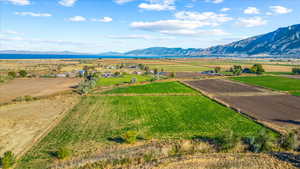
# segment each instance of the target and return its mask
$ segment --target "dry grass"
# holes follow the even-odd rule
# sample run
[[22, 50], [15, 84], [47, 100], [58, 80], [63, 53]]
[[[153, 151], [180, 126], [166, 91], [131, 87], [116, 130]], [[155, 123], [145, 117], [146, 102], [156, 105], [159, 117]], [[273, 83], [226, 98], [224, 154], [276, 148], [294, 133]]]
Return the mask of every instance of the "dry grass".
[[57, 119], [61, 116], [75, 104], [78, 100], [77, 96], [58, 96], [51, 99], [47, 99], [30, 102], [26, 102], [17, 104], [13, 104], [5, 106], [0, 107], [0, 122], [1, 126], [0, 131], [0, 155], [6, 151], [12, 151], [17, 154], [21, 153], [25, 149], [29, 146]]

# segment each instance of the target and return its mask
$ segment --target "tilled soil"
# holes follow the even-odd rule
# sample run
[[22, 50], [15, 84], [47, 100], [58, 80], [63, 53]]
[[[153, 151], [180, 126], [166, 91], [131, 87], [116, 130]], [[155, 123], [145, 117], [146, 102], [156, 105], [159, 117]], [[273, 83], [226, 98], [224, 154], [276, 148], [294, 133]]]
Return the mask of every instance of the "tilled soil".
[[80, 81], [80, 79], [74, 78], [33, 78], [29, 79], [16, 79], [12, 80], [7, 83], [0, 85], [0, 104], [3, 103], [9, 102], [18, 97], [26, 96], [27, 95], [35, 97], [51, 95], [56, 93], [61, 92], [68, 90], [72, 89], [70, 88], [77, 86]]
[[196, 88], [204, 91], [210, 93], [224, 93], [243, 92], [262, 92], [262, 89], [260, 89], [256, 87], [251, 86], [233, 82], [225, 80], [219, 79], [208, 79], [204, 80], [190, 81], [184, 82]]
[[240, 109], [243, 112], [247, 112], [253, 117], [260, 120], [277, 123], [278, 124], [287, 124], [298, 125], [300, 128], [300, 97], [293, 96], [289, 95], [272, 95], [268, 96], [218, 96], [217, 98], [227, 103], [233, 107]]

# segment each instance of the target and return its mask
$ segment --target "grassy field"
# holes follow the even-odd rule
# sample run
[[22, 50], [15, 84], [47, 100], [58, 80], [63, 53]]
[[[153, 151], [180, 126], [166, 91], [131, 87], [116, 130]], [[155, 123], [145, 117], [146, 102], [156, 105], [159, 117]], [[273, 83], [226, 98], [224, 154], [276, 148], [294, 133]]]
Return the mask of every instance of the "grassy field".
[[300, 91], [296, 92], [289, 92], [293, 95], [296, 96], [300, 96]]
[[130, 83], [131, 79], [133, 78], [137, 78], [137, 82], [141, 82], [149, 80], [153, 77], [150, 76], [138, 75], [124, 75], [120, 77], [104, 78], [100, 78], [100, 80], [98, 80], [97, 85], [98, 86], [108, 86], [121, 84], [126, 83]]
[[300, 80], [298, 79], [294, 79], [285, 77], [275, 76], [250, 76], [248, 77], [233, 77], [230, 79], [234, 80], [252, 85], [255, 85], [264, 87], [269, 88], [274, 90], [285, 91], [290, 91], [288, 92], [296, 91], [300, 91]]
[[171, 138], [191, 138], [196, 136], [212, 138], [218, 136], [227, 130], [231, 130], [236, 134], [243, 137], [250, 136], [255, 136], [263, 127], [228, 108], [222, 106], [203, 96], [87, 96], [82, 99], [81, 103], [76, 106], [54, 130], [29, 152], [22, 158], [17, 168], [43, 168], [53, 162], [55, 159], [52, 155], [58, 148], [63, 146], [70, 147], [77, 155], [88, 154], [89, 151], [94, 152], [99, 148], [103, 148], [102, 144], [118, 144], [109, 140], [109, 138], [115, 138], [123, 134], [129, 130], [134, 130], [138, 132], [141, 137], [145, 136], [158, 139]]
[[110, 91], [104, 92], [104, 94], [114, 94], [123, 93], [121, 94], [128, 93], [134, 93], [138, 94], [149, 93], [192, 93], [196, 92], [194, 90], [183, 85], [177, 82], [156, 82], [158, 83], [153, 83], [144, 85], [132, 86], [121, 88], [117, 88]]

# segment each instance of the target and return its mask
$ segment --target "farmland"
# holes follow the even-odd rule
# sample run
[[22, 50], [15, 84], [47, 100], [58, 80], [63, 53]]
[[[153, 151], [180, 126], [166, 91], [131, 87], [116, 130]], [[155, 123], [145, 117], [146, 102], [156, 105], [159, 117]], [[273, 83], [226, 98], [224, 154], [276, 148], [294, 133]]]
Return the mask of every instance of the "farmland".
[[260, 86], [274, 90], [282, 91], [293, 92], [300, 91], [300, 79], [286, 77], [276, 76], [254, 76], [250, 77], [234, 77], [230, 79], [253, 85]]
[[57, 96], [57, 97], [41, 100], [30, 102], [26, 102], [18, 104], [13, 104], [0, 107], [0, 114], [1, 118], [0, 121], [1, 125], [0, 132], [0, 154], [2, 154], [6, 151], [10, 150], [18, 154], [22, 153], [25, 149], [33, 143], [40, 135], [44, 133], [47, 128], [73, 106], [77, 103], [78, 98], [73, 96]]
[[137, 80], [137, 82], [141, 82], [146, 81], [151, 79], [151, 77], [150, 76], [136, 75], [123, 75], [123, 76], [115, 78], [101, 78], [101, 79], [97, 81], [97, 86], [109, 86], [123, 84], [130, 83], [132, 79], [132, 78], [136, 78]]
[[[179, 139], [196, 137], [208, 137], [212, 138], [217, 137], [227, 130], [231, 130], [236, 134], [243, 137], [255, 136], [264, 127], [244, 117], [230, 109], [222, 106], [214, 102], [203, 96], [197, 96], [86, 96], [82, 100], [51, 133], [47, 136], [27, 154], [23, 158], [18, 168], [38, 168], [49, 164], [52, 160], [51, 154], [47, 153], [56, 150], [62, 146], [71, 147], [77, 156], [89, 154], [89, 151], [98, 152], [99, 148], [107, 145], [116, 144], [109, 139], [111, 138], [117, 138], [125, 132], [132, 130], [137, 131], [141, 137], [149, 137], [159, 139], [168, 139], [172, 138]], [[142, 92], [149, 92], [144, 90], [148, 87], [144, 86]]]
[[37, 97], [50, 95], [61, 92], [72, 90], [72, 87], [75, 87], [80, 81], [80, 79], [74, 78], [34, 78], [28, 79], [30, 78], [26, 79], [15, 79], [8, 82], [0, 85], [0, 103], [4, 103], [9, 102], [17, 98], [17, 97], [28, 96]]
[[157, 83], [152, 83], [150, 84], [133, 86], [120, 88], [117, 88], [110, 91], [104, 92], [104, 94], [108, 94], [123, 93], [123, 94], [128, 93], [135, 93], [139, 94], [148, 93], [192, 93], [196, 92], [192, 89], [188, 88], [181, 84], [177, 82], [155, 82]]

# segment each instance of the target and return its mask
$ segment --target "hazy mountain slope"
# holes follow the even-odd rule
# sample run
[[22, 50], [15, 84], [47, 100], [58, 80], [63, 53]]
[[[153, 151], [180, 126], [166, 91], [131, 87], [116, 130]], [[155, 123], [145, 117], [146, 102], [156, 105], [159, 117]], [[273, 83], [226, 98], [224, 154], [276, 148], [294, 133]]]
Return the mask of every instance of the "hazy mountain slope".
[[222, 45], [209, 48], [205, 50], [207, 53], [214, 54], [246, 54], [253, 55], [260, 54], [277, 55], [300, 54], [300, 25], [295, 25], [283, 28], [279, 28], [279, 29], [273, 32], [253, 37], [243, 40], [231, 43], [227, 45]]
[[187, 49], [177, 48], [172, 48], [156, 47], [152, 47], [154, 48], [150, 48], [138, 50], [128, 51], [130, 52], [125, 53], [125, 55], [132, 56], [189, 56], [194, 54], [195, 53], [199, 53], [203, 51], [203, 49], [199, 49], [191, 48]]

